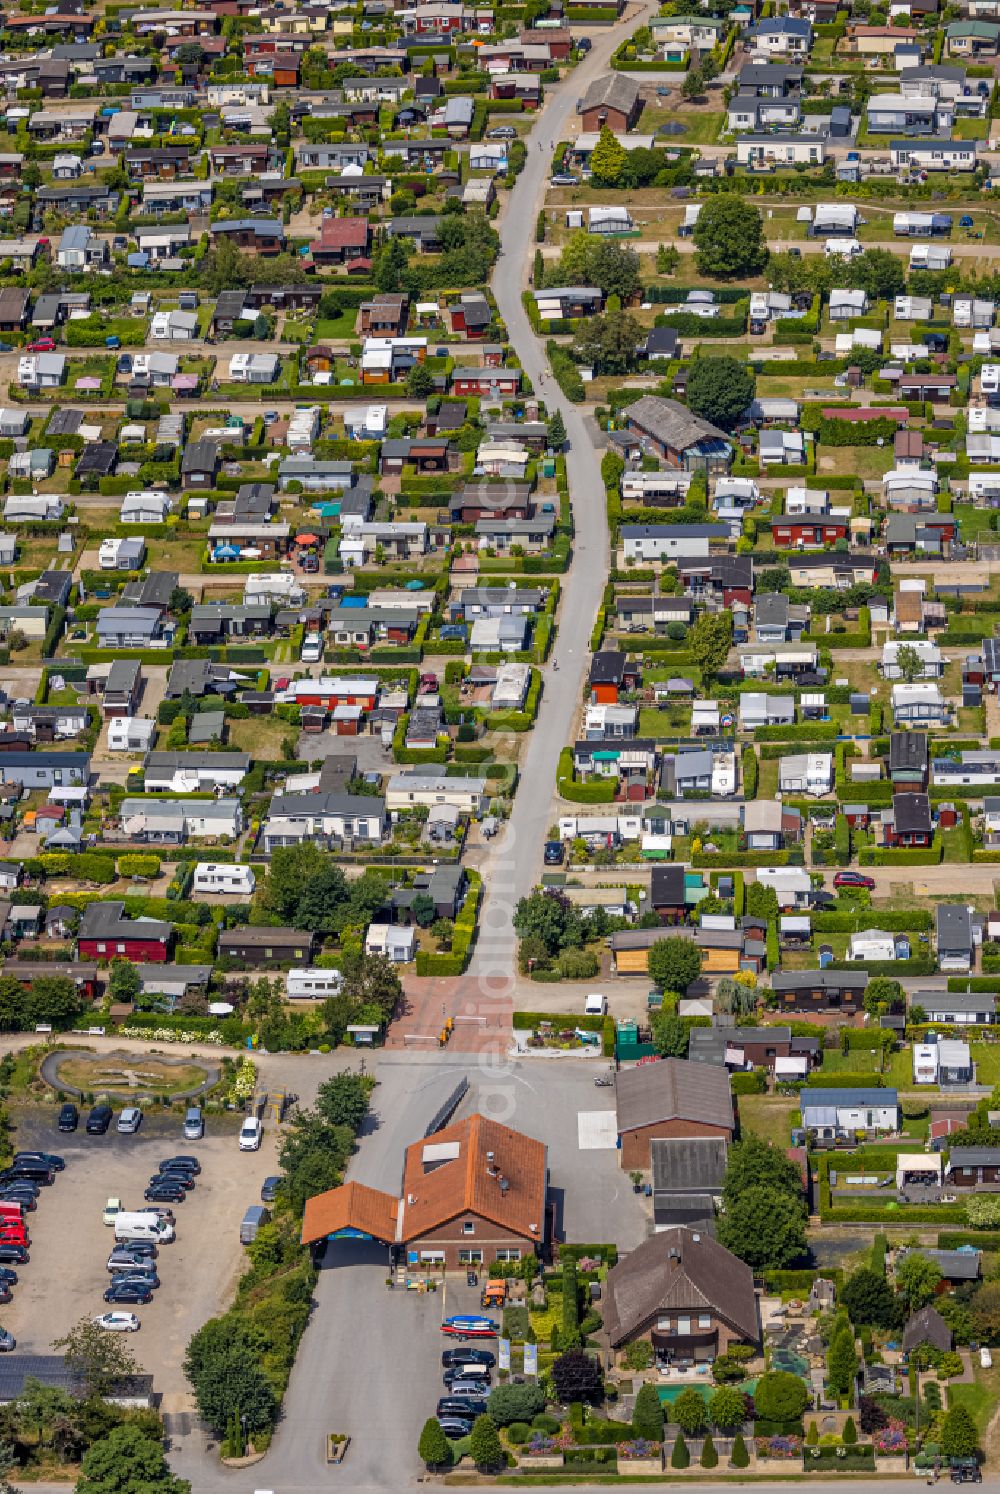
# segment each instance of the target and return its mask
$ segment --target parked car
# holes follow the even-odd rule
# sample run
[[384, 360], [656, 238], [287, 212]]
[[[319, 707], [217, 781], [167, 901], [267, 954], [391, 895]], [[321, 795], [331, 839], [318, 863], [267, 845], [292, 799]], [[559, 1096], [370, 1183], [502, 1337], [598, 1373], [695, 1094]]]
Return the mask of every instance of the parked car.
[[70, 1102], [62, 1104], [60, 1109], [57, 1124], [59, 1131], [64, 1133], [75, 1132], [79, 1122], [79, 1112], [77, 1106]]
[[105, 1205], [102, 1217], [103, 1222], [106, 1226], [113, 1227], [116, 1216], [122, 1211], [122, 1203], [120, 1198], [116, 1197], [109, 1197]]
[[140, 1321], [135, 1313], [120, 1311], [112, 1311], [96, 1316], [93, 1321], [97, 1326], [108, 1331], [124, 1331], [131, 1332], [138, 1331], [140, 1327]]
[[55, 351], [56, 343], [52, 337], [45, 336], [36, 339], [27, 345], [27, 352], [32, 353], [38, 353], [51, 352]]
[[279, 1175], [273, 1175], [265, 1178], [261, 1188], [261, 1201], [265, 1203], [273, 1202], [276, 1199], [278, 1190], [284, 1179]]
[[127, 1243], [120, 1243], [114, 1246], [108, 1258], [107, 1267], [109, 1272], [154, 1262], [157, 1255], [157, 1247], [152, 1242], [140, 1241], [132, 1241]]
[[517, 131], [513, 126], [503, 125], [491, 128], [487, 133], [487, 138], [492, 139], [512, 139], [516, 137]]
[[133, 1279], [114, 1282], [104, 1292], [104, 1300], [110, 1304], [132, 1303], [145, 1305], [152, 1301], [152, 1292], [149, 1286]]
[[196, 1185], [194, 1177], [185, 1169], [169, 1167], [161, 1169], [159, 1173], [150, 1178], [150, 1185], [162, 1182], [175, 1183], [187, 1191], [193, 1190]]
[[139, 1130], [142, 1120], [142, 1109], [137, 1106], [127, 1106], [121, 1111], [117, 1124], [117, 1130], [119, 1134], [135, 1134]]
[[471, 1434], [474, 1420], [470, 1417], [464, 1418], [449, 1415], [440, 1417], [439, 1424], [446, 1436], [451, 1439], [461, 1439]]
[[113, 1112], [111, 1106], [106, 1104], [98, 1104], [92, 1108], [87, 1119], [85, 1130], [87, 1134], [96, 1135], [102, 1135], [106, 1133], [113, 1118]]
[[565, 853], [562, 843], [558, 841], [546, 841], [543, 856], [544, 864], [549, 866], [562, 864]]
[[574, 186], [579, 184], [579, 178], [571, 173], [561, 172], [553, 175], [551, 180], [553, 185], [558, 186]]
[[184, 1202], [186, 1197], [186, 1190], [176, 1180], [152, 1180], [144, 1191], [144, 1199], [149, 1202], [180, 1203]]
[[161, 1172], [169, 1168], [182, 1169], [196, 1176], [201, 1173], [201, 1165], [196, 1156], [188, 1154], [180, 1154], [163, 1160], [158, 1164]]
[[40, 1151], [18, 1151], [13, 1158], [13, 1164], [16, 1168], [19, 1163], [43, 1163], [48, 1169], [57, 1172], [65, 1169], [65, 1160], [61, 1155]]
[[0, 1240], [0, 1263], [7, 1263], [26, 1264], [30, 1259], [27, 1247], [10, 1241]]
[[466, 1347], [445, 1350], [442, 1354], [442, 1367], [446, 1369], [463, 1364], [479, 1364], [492, 1368], [495, 1363], [495, 1355], [489, 1350]]
[[239, 1134], [239, 1150], [244, 1151], [254, 1151], [260, 1148], [262, 1140], [263, 1128], [260, 1120], [255, 1117], [247, 1117], [244, 1121]]
[[0, 1329], [0, 1352], [12, 1352], [16, 1347], [16, 1341], [14, 1337], [8, 1330]]
[[203, 1116], [199, 1107], [189, 1107], [186, 1113], [183, 1128], [184, 1139], [195, 1141], [203, 1138], [205, 1129]]
[[131, 1282], [141, 1283], [151, 1291], [158, 1289], [161, 1284], [154, 1264], [150, 1263], [146, 1266], [125, 1267], [112, 1273], [111, 1288]]
[[7, 1267], [0, 1267], [0, 1282], [10, 1286], [16, 1285], [18, 1280], [17, 1272], [11, 1268]]
[[841, 870], [836, 873], [833, 880], [833, 884], [835, 888], [853, 887], [868, 890], [874, 890], [876, 886], [875, 879], [862, 873], [851, 870]]
[[435, 1414], [439, 1419], [445, 1416], [455, 1416], [463, 1418], [472, 1415], [486, 1414], [489, 1402], [484, 1398], [477, 1400], [466, 1398], [444, 1396], [438, 1401]]

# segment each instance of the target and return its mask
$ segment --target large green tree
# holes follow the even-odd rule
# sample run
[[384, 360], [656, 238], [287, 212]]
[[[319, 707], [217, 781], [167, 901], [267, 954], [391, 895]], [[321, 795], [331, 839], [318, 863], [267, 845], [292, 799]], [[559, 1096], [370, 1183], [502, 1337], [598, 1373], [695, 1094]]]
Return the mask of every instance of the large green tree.
[[854, 259], [847, 261], [842, 267], [840, 284], [865, 291], [871, 301], [892, 300], [905, 291], [906, 283], [904, 267], [899, 256], [886, 249], [870, 248]]
[[92, 1395], [104, 1396], [123, 1381], [136, 1374], [139, 1368], [134, 1355], [121, 1334], [110, 1333], [99, 1327], [88, 1314], [81, 1318], [65, 1336], [53, 1342], [52, 1348], [63, 1353], [67, 1366], [81, 1378]]
[[688, 1386], [675, 1400], [671, 1408], [671, 1418], [687, 1436], [692, 1436], [702, 1432], [708, 1427], [708, 1413], [705, 1400], [696, 1387]]
[[137, 1426], [123, 1425], [113, 1429], [108, 1435], [93, 1443], [84, 1456], [76, 1488], [77, 1494], [190, 1494], [190, 1482], [172, 1475], [165, 1457], [162, 1444], [147, 1435]]
[[418, 1446], [418, 1455], [428, 1468], [433, 1469], [451, 1466], [452, 1459], [451, 1446], [437, 1418], [432, 1417], [426, 1421], [420, 1435]]
[[632, 1428], [636, 1437], [657, 1441], [662, 1440], [664, 1423], [663, 1406], [654, 1384], [646, 1381], [640, 1388], [635, 1400], [632, 1418]]
[[626, 164], [628, 153], [616, 135], [606, 125], [601, 128], [598, 141], [591, 155], [590, 167], [593, 184], [598, 187], [616, 187], [619, 183]]
[[748, 364], [730, 356], [704, 356], [692, 362], [688, 375], [686, 398], [688, 404], [694, 413], [725, 431], [731, 430], [750, 405], [754, 397], [755, 387], [755, 376]]
[[704, 675], [714, 676], [724, 664], [732, 644], [733, 628], [733, 617], [731, 612], [726, 610], [715, 613], [701, 612], [687, 634], [686, 647]]
[[894, 1274], [896, 1286], [911, 1313], [930, 1303], [942, 1278], [941, 1270], [937, 1263], [918, 1251], [911, 1251], [896, 1265]]
[[574, 350], [580, 362], [591, 365], [598, 375], [624, 374], [633, 370], [637, 360], [637, 350], [643, 338], [643, 328], [629, 312], [620, 309], [608, 311], [605, 315], [586, 319], [577, 333]]
[[768, 1187], [759, 1186], [749, 1188], [731, 1203], [727, 1202], [725, 1213], [719, 1217], [717, 1228], [719, 1241], [756, 1270], [788, 1267], [802, 1261], [807, 1254], [805, 1205], [787, 1194]]
[[747, 1419], [747, 1409], [745, 1395], [733, 1386], [720, 1386], [712, 1395], [708, 1404], [709, 1416], [713, 1425], [724, 1431], [730, 1431], [743, 1426]]
[[671, 990], [683, 993], [699, 975], [701, 971], [702, 957], [700, 949], [692, 940], [679, 936], [671, 936], [657, 941], [649, 948], [647, 966], [649, 977], [661, 990]]
[[206, 1321], [190, 1340], [185, 1358], [184, 1369], [194, 1391], [200, 1415], [219, 1437], [225, 1433], [234, 1414], [245, 1417], [249, 1433], [270, 1430], [276, 1421], [278, 1406], [274, 1391], [261, 1366], [262, 1357], [267, 1346], [265, 1336], [251, 1323], [229, 1314]]
[[343, 1069], [321, 1084], [317, 1092], [316, 1109], [320, 1116], [331, 1126], [346, 1126], [357, 1135], [369, 1111], [371, 1085], [368, 1077]]
[[477, 1417], [472, 1430], [469, 1447], [469, 1453], [477, 1467], [484, 1471], [494, 1470], [504, 1464], [505, 1456], [495, 1424], [488, 1415], [484, 1414]]
[[945, 1414], [941, 1435], [941, 1451], [947, 1457], [971, 1457], [975, 1455], [978, 1447], [978, 1439], [975, 1424], [966, 1406], [960, 1403], [951, 1407]]
[[659, 1011], [652, 1014], [650, 1022], [653, 1043], [659, 1055], [686, 1059], [689, 1045], [689, 1029], [686, 1023], [672, 1012]]
[[797, 1165], [778, 1148], [750, 1132], [731, 1147], [728, 1154], [723, 1194], [727, 1207], [751, 1187], [766, 1187], [784, 1193], [797, 1200], [802, 1200], [802, 1179]]
[[786, 1371], [770, 1371], [761, 1376], [756, 1385], [753, 1398], [757, 1417], [769, 1421], [790, 1421], [799, 1418], [812, 1398], [805, 1383], [799, 1376]]
[[863, 1266], [851, 1274], [843, 1285], [840, 1300], [856, 1326], [869, 1326], [889, 1329], [899, 1325], [899, 1305], [883, 1273]]
[[761, 214], [753, 205], [735, 194], [720, 193], [703, 202], [693, 234], [699, 272], [719, 278], [747, 277], [759, 274], [767, 263], [768, 253]]
[[828, 1347], [826, 1368], [828, 1383], [833, 1394], [839, 1397], [846, 1396], [849, 1392], [857, 1371], [858, 1362], [856, 1353], [854, 1331], [848, 1324], [841, 1324], [836, 1330]]

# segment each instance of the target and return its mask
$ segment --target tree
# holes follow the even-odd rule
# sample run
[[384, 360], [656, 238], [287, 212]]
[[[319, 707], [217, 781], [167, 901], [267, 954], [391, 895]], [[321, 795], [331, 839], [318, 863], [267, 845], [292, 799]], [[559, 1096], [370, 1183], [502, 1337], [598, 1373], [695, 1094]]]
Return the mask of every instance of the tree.
[[801, 1200], [802, 1184], [798, 1168], [781, 1150], [751, 1133], [730, 1148], [724, 1178], [723, 1195], [727, 1208], [751, 1187], [765, 1187], [787, 1195], [796, 1200]]
[[636, 363], [638, 347], [643, 338], [643, 328], [629, 312], [620, 309], [608, 311], [605, 315], [586, 319], [578, 332], [574, 346], [574, 355], [580, 362], [591, 365], [599, 375], [624, 374], [630, 372]]
[[565, 948], [579, 948], [583, 942], [582, 923], [578, 912], [558, 889], [548, 888], [520, 899], [515, 908], [513, 926], [520, 940], [539, 939], [549, 955], [555, 955]]
[[910, 1250], [895, 1268], [895, 1283], [910, 1312], [915, 1312], [932, 1301], [936, 1288], [943, 1277], [938, 1264], [919, 1252]]
[[372, 279], [376, 289], [381, 293], [398, 293], [401, 289], [402, 277], [407, 268], [409, 255], [408, 247], [402, 238], [393, 236], [376, 250], [373, 258]]
[[585, 233], [585, 237], [592, 241], [589, 246], [588, 265], [590, 276], [584, 283], [599, 286], [607, 297], [617, 295], [623, 307], [631, 302], [641, 287], [640, 262], [637, 253], [630, 246], [597, 235], [598, 242], [593, 242], [595, 236]]
[[85, 1316], [62, 1338], [53, 1342], [52, 1348], [63, 1353], [67, 1366], [83, 1380], [90, 1394], [102, 1397], [123, 1381], [139, 1372], [139, 1366], [131, 1350], [123, 1340], [123, 1335], [108, 1332], [97, 1325], [90, 1316]]
[[493, 1470], [505, 1464], [505, 1456], [496, 1426], [488, 1415], [482, 1414], [475, 1419], [470, 1439], [469, 1452], [476, 1466], [482, 1470]]
[[334, 1075], [319, 1086], [316, 1101], [316, 1110], [330, 1126], [346, 1126], [357, 1135], [369, 1111], [370, 1085], [365, 1076], [346, 1070]]
[[768, 253], [761, 214], [753, 205], [735, 194], [720, 193], [703, 202], [693, 234], [699, 272], [721, 278], [746, 277], [760, 273], [767, 263]]
[[732, 1386], [720, 1386], [712, 1395], [708, 1404], [708, 1411], [711, 1423], [722, 1431], [730, 1431], [743, 1425], [747, 1418], [746, 1401], [743, 1393]]
[[83, 1458], [80, 1477], [76, 1485], [77, 1494], [190, 1494], [190, 1483], [171, 1474], [161, 1443], [146, 1435], [138, 1426], [125, 1424], [114, 1428], [108, 1435], [93, 1443]]
[[916, 648], [909, 644], [901, 644], [897, 650], [896, 663], [901, 678], [907, 683], [911, 683], [922, 675], [924, 671], [922, 658]]
[[685, 1434], [692, 1436], [705, 1431], [708, 1421], [708, 1416], [705, 1399], [695, 1387], [689, 1385], [675, 1400], [671, 1409], [671, 1418]]
[[632, 1419], [632, 1429], [636, 1437], [658, 1442], [662, 1440], [664, 1421], [663, 1405], [653, 1384], [647, 1382], [642, 1384], [636, 1397]]
[[686, 646], [704, 675], [714, 676], [723, 665], [731, 647], [733, 618], [729, 610], [716, 613], [701, 612], [689, 632]]
[[628, 152], [608, 126], [604, 124], [600, 131], [599, 138], [591, 155], [590, 168], [594, 185], [600, 187], [614, 187], [618, 185], [627, 160]]
[[970, 1307], [972, 1331], [977, 1340], [993, 1343], [1000, 1334], [1000, 1281], [985, 1281], [979, 1286], [971, 1300]]
[[749, 1464], [749, 1455], [742, 1432], [738, 1432], [734, 1440], [730, 1462], [734, 1468], [746, 1468]]
[[858, 1434], [856, 1425], [852, 1416], [848, 1416], [844, 1424], [842, 1435], [842, 1440], [845, 1446], [856, 1444], [858, 1440]]
[[490, 1392], [488, 1404], [489, 1415], [498, 1426], [506, 1426], [516, 1421], [529, 1421], [544, 1410], [545, 1396], [538, 1384], [533, 1382], [518, 1383], [508, 1382], [499, 1384]]
[[418, 1454], [429, 1470], [450, 1466], [452, 1461], [451, 1446], [436, 1417], [430, 1417], [425, 1423], [418, 1442]]
[[747, 916], [769, 922], [775, 920], [779, 913], [778, 899], [774, 888], [759, 882], [753, 882], [746, 886], [745, 905]]
[[810, 1400], [810, 1393], [802, 1379], [798, 1376], [786, 1371], [769, 1371], [758, 1380], [753, 1397], [755, 1410], [758, 1418], [768, 1421], [793, 1421], [799, 1419]]
[[168, 609], [173, 615], [189, 614], [194, 604], [194, 599], [191, 593], [184, 587], [177, 585], [171, 591], [168, 601]]
[[871, 301], [892, 300], [905, 291], [906, 285], [904, 268], [899, 257], [886, 249], [872, 248], [840, 267], [842, 278], [840, 282], [852, 288], [863, 289]]
[[552, 1380], [559, 1402], [565, 1405], [577, 1401], [595, 1405], [603, 1399], [604, 1390], [603, 1377], [599, 1361], [580, 1348], [573, 1348], [562, 1354], [553, 1363], [551, 1369]]
[[725, 1215], [719, 1218], [717, 1230], [719, 1241], [755, 1269], [784, 1268], [802, 1260], [807, 1254], [804, 1204], [770, 1187], [752, 1187], [731, 1203], [727, 1202]]
[[689, 1042], [689, 1030], [686, 1024], [673, 1013], [661, 1011], [652, 1013], [650, 1021], [653, 1042], [657, 1052], [661, 1056], [687, 1058]]
[[678, 267], [681, 257], [680, 253], [675, 245], [668, 245], [658, 244], [655, 259], [655, 268], [658, 275], [672, 275]]
[[674, 1469], [686, 1469], [690, 1464], [690, 1454], [683, 1433], [679, 1432], [675, 1440], [671, 1454], [670, 1464]]
[[731, 430], [753, 401], [755, 389], [755, 375], [749, 365], [729, 356], [706, 356], [697, 359], [691, 365], [688, 377], [686, 398], [688, 404], [695, 414], [726, 431]]
[[57, 1028], [69, 1027], [84, 1010], [85, 1001], [72, 979], [66, 976], [40, 975], [33, 978], [26, 1002], [26, 1016], [29, 1024], [48, 1023]]
[[425, 893], [418, 893], [414, 896], [411, 906], [411, 914], [420, 928], [428, 928], [434, 921], [436, 917], [436, 908], [433, 898]]
[[390, 1020], [403, 994], [402, 982], [395, 967], [384, 955], [349, 954], [344, 960], [342, 993], [360, 1006], [371, 1006], [377, 1008], [384, 1023]]
[[409, 397], [425, 398], [433, 392], [434, 386], [434, 379], [432, 374], [423, 363], [418, 362], [413, 365], [406, 376], [406, 392]]
[[944, 1417], [941, 1433], [941, 1451], [947, 1457], [974, 1457], [978, 1447], [976, 1428], [969, 1411], [962, 1403], [950, 1407]]
[[713, 1441], [711, 1434], [707, 1433], [704, 1440], [700, 1461], [702, 1467], [708, 1469], [715, 1468], [718, 1464], [718, 1454]]
[[560, 451], [565, 446], [567, 439], [567, 432], [561, 412], [557, 409], [549, 420], [547, 427], [547, 443], [554, 451]]
[[131, 1004], [140, 991], [142, 983], [138, 967], [125, 957], [116, 957], [111, 962], [109, 974], [109, 990], [113, 1002]]
[[682, 87], [682, 96], [686, 101], [691, 101], [700, 96], [704, 90], [704, 77], [699, 67], [691, 67], [685, 77]]
[[852, 1273], [842, 1287], [841, 1300], [855, 1326], [870, 1326], [889, 1329], [899, 1325], [899, 1310], [897, 1300], [883, 1273], [863, 1267]]
[[701, 951], [693, 941], [677, 936], [657, 940], [649, 949], [647, 966], [649, 977], [660, 990], [671, 990], [684, 992], [701, 973]]
[[184, 1370], [194, 1392], [200, 1415], [219, 1436], [224, 1435], [234, 1411], [245, 1420], [249, 1433], [271, 1430], [277, 1417], [278, 1406], [273, 1387], [263, 1371], [261, 1363], [267, 1344], [264, 1333], [252, 1323], [232, 1314], [207, 1320], [190, 1341], [185, 1355]]
[[969, 1224], [976, 1228], [997, 1229], [1000, 1225], [1000, 1195], [992, 1194], [975, 1194], [966, 1202], [966, 1211]]
[[827, 1378], [831, 1392], [838, 1397], [846, 1396], [849, 1392], [857, 1369], [857, 1358], [853, 1328], [843, 1323], [835, 1332], [827, 1352]]

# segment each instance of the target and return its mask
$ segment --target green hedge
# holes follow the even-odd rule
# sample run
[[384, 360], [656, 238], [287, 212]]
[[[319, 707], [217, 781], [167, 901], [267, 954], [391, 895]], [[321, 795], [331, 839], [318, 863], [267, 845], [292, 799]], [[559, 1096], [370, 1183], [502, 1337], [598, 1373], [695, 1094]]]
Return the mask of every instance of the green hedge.
[[940, 841], [937, 845], [926, 848], [898, 848], [862, 847], [859, 854], [860, 865], [891, 866], [924, 866], [941, 864], [943, 856], [943, 845]]

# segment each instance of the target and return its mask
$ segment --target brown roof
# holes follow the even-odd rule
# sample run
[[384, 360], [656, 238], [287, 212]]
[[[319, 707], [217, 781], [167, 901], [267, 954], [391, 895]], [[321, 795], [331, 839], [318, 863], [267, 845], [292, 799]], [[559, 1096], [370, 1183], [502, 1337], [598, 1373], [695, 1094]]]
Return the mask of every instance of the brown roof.
[[949, 1351], [952, 1347], [952, 1330], [934, 1307], [926, 1306], [908, 1319], [904, 1329], [902, 1342], [904, 1351], [909, 1351], [926, 1342], [943, 1351]]
[[921, 592], [901, 589], [896, 592], [894, 603], [894, 607], [897, 624], [905, 622], [922, 623], [923, 598]]
[[342, 1186], [319, 1194], [306, 1201], [302, 1230], [302, 1242], [306, 1244], [322, 1239], [345, 1228], [355, 1229], [380, 1241], [390, 1243], [396, 1239], [396, 1224], [399, 1205], [397, 1199], [391, 1195], [355, 1182], [348, 1182]]
[[666, 1058], [654, 1063], [641, 1064], [632, 1069], [622, 1070], [616, 1076], [618, 1131], [622, 1134], [662, 1121], [678, 1119], [715, 1125], [732, 1130], [734, 1122], [728, 1071], [724, 1067], [693, 1062], [675, 1058]]
[[905, 457], [913, 459], [923, 458], [924, 450], [924, 443], [921, 431], [905, 429], [896, 432], [894, 439], [894, 457]]
[[317, 242], [324, 247], [336, 247], [367, 246], [370, 231], [368, 219], [359, 217], [333, 217], [322, 220]]
[[404, 1169], [401, 1240], [408, 1241], [425, 1235], [462, 1213], [471, 1212], [512, 1233], [541, 1240], [544, 1233], [547, 1179], [546, 1145], [477, 1113], [407, 1147]]
[[760, 1333], [752, 1270], [705, 1231], [696, 1231], [679, 1226], [656, 1233], [611, 1269], [606, 1280], [604, 1318], [611, 1345], [616, 1347], [638, 1333], [658, 1312], [666, 1310], [692, 1314], [710, 1310], [744, 1339], [759, 1343]]

